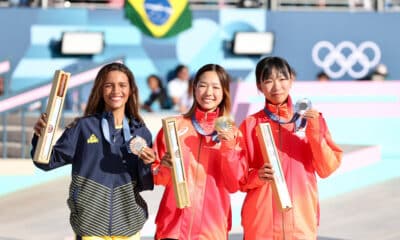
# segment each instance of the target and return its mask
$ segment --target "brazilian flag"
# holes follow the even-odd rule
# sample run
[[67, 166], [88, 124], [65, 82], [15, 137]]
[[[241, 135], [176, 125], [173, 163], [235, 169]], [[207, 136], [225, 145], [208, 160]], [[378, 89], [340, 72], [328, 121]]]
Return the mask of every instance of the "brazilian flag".
[[125, 13], [132, 23], [142, 30], [146, 34], [158, 38], [164, 38], [173, 36], [191, 27], [192, 15], [189, 7], [188, 0], [127, 0], [125, 6]]

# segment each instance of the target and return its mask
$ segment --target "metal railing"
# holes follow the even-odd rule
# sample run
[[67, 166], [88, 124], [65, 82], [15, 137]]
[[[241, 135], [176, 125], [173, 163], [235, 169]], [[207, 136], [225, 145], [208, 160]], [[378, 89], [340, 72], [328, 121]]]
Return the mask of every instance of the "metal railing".
[[[389, 12], [400, 11], [400, 0], [188, 0], [192, 10], [214, 10], [230, 8], [243, 8], [250, 7], [265, 8], [274, 11], [302, 11], [306, 10], [311, 11], [368, 11]], [[124, 5], [124, 1], [120, 0], [0, 0], [0, 7], [12, 7], [21, 6], [26, 7], [59, 8], [78, 8], [121, 9]]]
[[[50, 92], [52, 81], [50, 78], [49, 82], [32, 87], [31, 89], [9, 95], [0, 97], [0, 110], [1, 122], [0, 126], [2, 131], [1, 142], [1, 149], [2, 147], [0, 158], [9, 158], [8, 149], [10, 144], [17, 144], [16, 147], [21, 149], [18, 158], [25, 158], [29, 157], [29, 141], [31, 137], [33, 125], [42, 111], [44, 113]], [[117, 61], [123, 62], [125, 57], [118, 57], [99, 63], [84, 61], [83, 62], [79, 61], [72, 65], [65, 67], [63, 70], [71, 73], [71, 78], [69, 82], [67, 94], [75, 91], [77, 92], [81, 92], [82, 88], [92, 83], [101, 67], [105, 64]], [[73, 117], [81, 113], [82, 109], [78, 108], [77, 109], [65, 110], [63, 111], [61, 119], [61, 126], [63, 126], [66, 113], [73, 116]], [[17, 134], [20, 130], [19, 142], [10, 142], [11, 130], [16, 128]], [[77, 96], [79, 97], [72, 103], [79, 106], [82, 102], [83, 97]], [[33, 120], [28, 118], [33, 116]]]

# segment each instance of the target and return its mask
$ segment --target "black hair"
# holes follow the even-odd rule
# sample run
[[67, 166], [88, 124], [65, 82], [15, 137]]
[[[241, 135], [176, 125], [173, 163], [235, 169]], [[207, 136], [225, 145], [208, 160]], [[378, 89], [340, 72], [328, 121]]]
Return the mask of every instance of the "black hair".
[[270, 77], [274, 70], [280, 73], [284, 76], [289, 79], [293, 76], [293, 71], [291, 67], [285, 59], [278, 57], [266, 57], [262, 59], [257, 63], [257, 64], [255, 72], [256, 78], [256, 83], [259, 84]]

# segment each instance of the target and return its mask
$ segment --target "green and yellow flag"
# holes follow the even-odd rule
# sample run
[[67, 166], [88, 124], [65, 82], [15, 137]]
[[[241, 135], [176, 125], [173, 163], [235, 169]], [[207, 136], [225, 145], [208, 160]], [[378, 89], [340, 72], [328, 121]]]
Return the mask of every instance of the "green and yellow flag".
[[163, 38], [173, 36], [191, 27], [192, 15], [189, 7], [188, 0], [127, 0], [125, 6], [125, 13], [132, 23], [142, 30], [144, 33], [157, 38]]

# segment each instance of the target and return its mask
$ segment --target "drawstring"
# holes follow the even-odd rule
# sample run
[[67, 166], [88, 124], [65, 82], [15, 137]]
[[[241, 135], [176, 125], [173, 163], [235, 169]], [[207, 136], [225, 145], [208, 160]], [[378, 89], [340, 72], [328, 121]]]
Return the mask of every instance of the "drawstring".
[[[282, 226], [282, 232], [283, 240], [287, 239], [286, 238], [285, 225], [285, 219], [284, 212], [281, 212]], [[281, 128], [281, 124], [278, 124], [279, 143], [279, 148], [282, 152], [282, 141]], [[278, 108], [278, 119], [276, 120], [280, 121], [280, 116], [279, 114], [280, 108]], [[296, 116], [293, 116], [292, 120], [296, 118], [294, 117]], [[295, 121], [297, 120], [293, 120]]]

